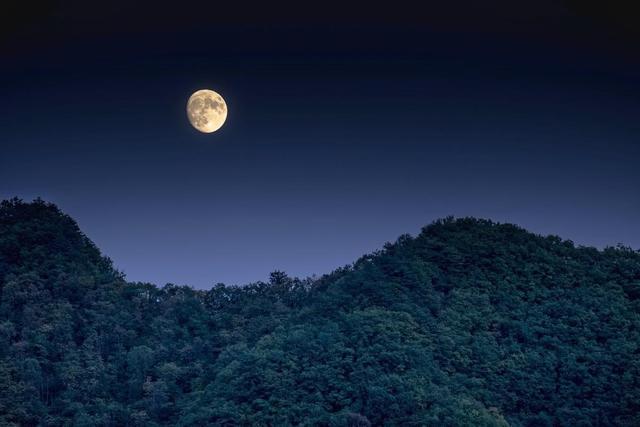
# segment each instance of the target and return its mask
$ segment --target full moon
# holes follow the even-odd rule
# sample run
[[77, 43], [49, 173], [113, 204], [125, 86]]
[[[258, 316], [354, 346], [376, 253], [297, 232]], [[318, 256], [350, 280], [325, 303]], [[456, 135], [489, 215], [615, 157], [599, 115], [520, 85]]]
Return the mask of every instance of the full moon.
[[227, 107], [226, 103], [220, 94], [212, 90], [203, 89], [197, 91], [191, 95], [187, 103], [187, 115], [191, 125], [199, 131], [205, 133], [211, 133], [219, 129], [224, 123], [227, 117]]

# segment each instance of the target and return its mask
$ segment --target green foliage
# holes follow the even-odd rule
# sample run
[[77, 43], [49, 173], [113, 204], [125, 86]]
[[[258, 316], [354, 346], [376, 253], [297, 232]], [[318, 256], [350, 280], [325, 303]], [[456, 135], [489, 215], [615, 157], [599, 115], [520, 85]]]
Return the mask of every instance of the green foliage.
[[555, 237], [539, 237], [514, 226], [473, 219], [445, 219], [427, 226], [418, 237], [403, 236], [382, 250], [314, 281], [294, 279], [281, 272], [272, 273], [269, 282], [237, 287], [217, 285], [207, 292], [167, 284], [162, 289], [145, 283], [127, 283], [70, 218], [40, 199], [28, 204], [15, 199], [0, 204], [0, 425], [279, 425], [370, 426], [374, 425], [441, 426], [559, 426], [640, 425], [640, 254], [628, 248], [586, 249]]

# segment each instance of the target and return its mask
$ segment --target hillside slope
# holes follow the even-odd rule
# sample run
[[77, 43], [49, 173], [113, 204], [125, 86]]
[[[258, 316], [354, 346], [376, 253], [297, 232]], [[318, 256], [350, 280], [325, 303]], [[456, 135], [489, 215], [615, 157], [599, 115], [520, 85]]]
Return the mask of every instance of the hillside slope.
[[473, 219], [442, 220], [425, 227], [417, 237], [403, 236], [383, 249], [315, 281], [294, 279], [275, 271], [268, 282], [236, 287], [218, 285], [206, 292], [170, 285], [160, 288], [144, 283], [127, 283], [78, 228], [73, 220], [48, 203], [11, 200], [0, 205], [0, 425], [416, 425], [553, 426], [640, 425], [640, 254], [627, 248], [606, 249], [580, 248], [558, 238], [533, 235], [517, 227]]

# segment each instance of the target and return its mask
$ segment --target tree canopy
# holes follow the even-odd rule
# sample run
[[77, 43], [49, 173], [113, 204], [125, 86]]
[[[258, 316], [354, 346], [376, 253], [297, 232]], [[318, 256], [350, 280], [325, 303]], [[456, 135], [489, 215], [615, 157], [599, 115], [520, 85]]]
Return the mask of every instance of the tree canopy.
[[0, 204], [0, 425], [185, 425], [308, 425], [341, 426], [397, 425], [418, 426], [561, 426], [640, 425], [640, 253], [624, 247], [598, 249], [577, 246], [556, 236], [540, 237], [513, 225], [469, 218], [449, 218], [431, 223], [417, 237], [403, 236], [379, 251], [317, 279], [296, 279], [276, 270], [267, 281], [236, 287], [219, 284], [208, 290], [127, 282], [67, 215], [41, 199], [28, 203], [13, 198]]

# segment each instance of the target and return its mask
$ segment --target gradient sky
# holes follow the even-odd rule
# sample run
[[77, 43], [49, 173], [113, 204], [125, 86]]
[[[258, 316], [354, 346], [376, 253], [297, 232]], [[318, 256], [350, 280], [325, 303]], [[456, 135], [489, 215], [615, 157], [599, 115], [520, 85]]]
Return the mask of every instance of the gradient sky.
[[[14, 6], [2, 19], [0, 72], [0, 197], [42, 198], [55, 203], [77, 220], [83, 230], [130, 280], [183, 284], [206, 288], [217, 282], [238, 284], [267, 279], [269, 272], [278, 268], [298, 277], [326, 273], [419, 228], [447, 215], [483, 217], [517, 224], [537, 233], [556, 234], [580, 244], [602, 247], [619, 243], [640, 249], [640, 41], [633, 9], [593, 9], [588, 2], [530, 2], [529, 6], [504, 1], [466, 2], [414, 11], [406, 9], [364, 10], [325, 3], [309, 11], [287, 8], [285, 13], [265, 6], [260, 10], [178, 5], [171, 9], [113, 2], [95, 11], [88, 2], [58, 1], [36, 11]], [[184, 111], [190, 93], [205, 87], [221, 92], [230, 107], [228, 121], [220, 131], [206, 136], [190, 127]]]

